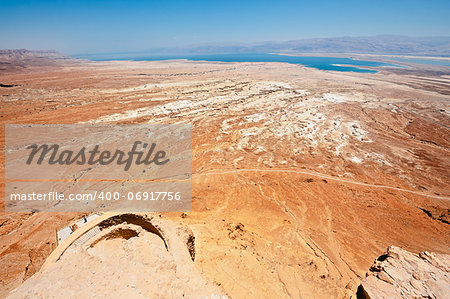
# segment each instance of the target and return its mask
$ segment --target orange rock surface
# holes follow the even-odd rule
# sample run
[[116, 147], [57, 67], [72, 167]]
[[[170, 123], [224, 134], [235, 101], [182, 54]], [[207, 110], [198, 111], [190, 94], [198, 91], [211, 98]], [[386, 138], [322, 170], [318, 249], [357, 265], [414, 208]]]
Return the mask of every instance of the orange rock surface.
[[[353, 295], [373, 261], [391, 244], [413, 252], [429, 251], [449, 254], [450, 162], [450, 125], [448, 93], [450, 89], [450, 77], [423, 73], [419, 76], [383, 71], [373, 74], [327, 72], [283, 63], [224, 63], [177, 61], [143, 62], [98, 62], [62, 60], [47, 66], [38, 64], [23, 68], [3, 69], [0, 73], [0, 83], [17, 86], [0, 88], [1, 111], [0, 120], [2, 125], [14, 123], [166, 123], [185, 122], [193, 124], [193, 211], [181, 217], [180, 213], [165, 213], [163, 217], [188, 226], [196, 237], [196, 267], [210, 281], [219, 286], [231, 298], [262, 297], [344, 298]], [[0, 213], [0, 297], [5, 295], [39, 270], [56, 243], [55, 231], [82, 215], [74, 213]], [[2, 171], [2, 192], [4, 192], [4, 175]]]

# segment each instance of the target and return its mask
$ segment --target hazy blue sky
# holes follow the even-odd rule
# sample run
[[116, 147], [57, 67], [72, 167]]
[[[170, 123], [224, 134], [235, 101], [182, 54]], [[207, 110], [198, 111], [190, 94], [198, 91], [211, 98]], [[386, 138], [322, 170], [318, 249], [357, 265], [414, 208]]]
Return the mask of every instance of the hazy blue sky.
[[388, 0], [283, 1], [236, 1], [232, 0], [210, 1], [83, 1], [10, 1], [0, 0], [0, 48], [55, 49], [68, 54], [125, 51], [138, 51], [156, 47], [189, 45], [216, 42], [240, 42], [281, 41], [316, 37], [361, 36], [383, 34], [396, 34], [414, 36], [450, 36], [450, 0], [432, 0], [424, 1], [406, 0], [402, 1]]

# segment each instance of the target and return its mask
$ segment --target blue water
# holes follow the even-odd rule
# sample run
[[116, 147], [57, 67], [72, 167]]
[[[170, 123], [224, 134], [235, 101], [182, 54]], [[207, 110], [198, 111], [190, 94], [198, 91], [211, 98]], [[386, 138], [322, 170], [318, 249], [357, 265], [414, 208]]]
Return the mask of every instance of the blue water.
[[429, 59], [412, 58], [404, 58], [396, 57], [390, 59], [401, 62], [405, 62], [423, 64], [434, 65], [445, 66], [449, 66], [450, 68], [450, 60]]
[[373, 61], [356, 60], [348, 58], [328, 57], [294, 56], [271, 54], [216, 54], [182, 55], [150, 55], [131, 53], [120, 53], [118, 54], [103, 54], [81, 55], [73, 55], [77, 58], [89, 59], [96, 61], [121, 60], [148, 61], [179, 59], [185, 59], [195, 61], [239, 62], [281, 62], [302, 65], [308, 67], [312, 67], [321, 70], [326, 70], [346, 72], [375, 73], [378, 71], [369, 69], [359, 68], [364, 66], [371, 67], [391, 66], [398, 67], [397, 65]]

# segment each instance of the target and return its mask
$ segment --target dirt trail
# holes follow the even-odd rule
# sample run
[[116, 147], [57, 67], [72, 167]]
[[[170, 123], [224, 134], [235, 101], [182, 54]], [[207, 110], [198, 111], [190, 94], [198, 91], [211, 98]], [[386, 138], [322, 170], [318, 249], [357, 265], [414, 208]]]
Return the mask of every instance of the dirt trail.
[[422, 192], [410, 190], [405, 189], [391, 186], [371, 184], [339, 178], [334, 176], [312, 172], [303, 171], [288, 169], [268, 169], [256, 168], [254, 169], [245, 169], [225, 170], [221, 171], [215, 170], [210, 170], [203, 172], [198, 173], [194, 173], [194, 176], [215, 175], [234, 173], [249, 172], [266, 172], [295, 173], [313, 176], [326, 179], [337, 181], [345, 183], [352, 184], [369, 187], [387, 189], [410, 193], [422, 196], [446, 200], [450, 200], [450, 197], [427, 194]]

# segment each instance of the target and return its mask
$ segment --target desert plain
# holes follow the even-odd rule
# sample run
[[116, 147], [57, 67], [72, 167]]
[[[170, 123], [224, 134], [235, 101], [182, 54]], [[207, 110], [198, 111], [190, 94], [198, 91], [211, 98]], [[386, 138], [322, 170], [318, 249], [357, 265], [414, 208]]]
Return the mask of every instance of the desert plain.
[[[383, 68], [376, 74], [324, 71], [286, 63], [230, 63], [177, 60], [167, 61], [112, 61], [98, 62], [20, 51], [2, 53], [0, 67], [1, 143], [4, 154], [4, 124], [59, 124], [90, 123], [94, 124], [189, 123], [193, 126], [192, 149], [192, 213], [153, 213], [163, 227], [181, 226], [195, 237], [195, 259], [189, 269], [173, 261], [184, 262], [161, 253], [162, 245], [144, 233], [141, 241], [130, 238], [107, 240], [112, 245], [84, 252], [84, 256], [64, 257], [54, 273], [73, 279], [74, 264], [93, 263], [97, 257], [110, 266], [123, 249], [132, 252], [131, 244], [141, 248], [147, 240], [158, 257], [171, 267], [154, 267], [169, 279], [181, 276], [190, 287], [175, 283], [174, 288], [185, 288], [188, 295], [193, 285], [222, 294], [232, 298], [348, 298], [356, 295], [357, 289], [375, 259], [393, 245], [414, 253], [425, 251], [448, 254], [450, 250], [450, 100], [450, 70], [437, 67], [427, 70], [412, 65], [409, 69]], [[0, 298], [5, 296], [39, 271], [57, 244], [55, 231], [85, 215], [78, 213], [9, 213], [3, 210], [0, 214]], [[131, 265], [114, 268], [103, 267], [87, 281], [94, 282], [104, 275], [133, 272]], [[137, 254], [129, 261], [137, 264], [133, 269], [143, 269]], [[49, 283], [41, 292], [52, 290], [53, 283]], [[135, 287], [121, 295], [133, 296]], [[4, 194], [5, 179], [2, 171], [2, 198]], [[192, 271], [192, 280], [184, 279]], [[177, 233], [167, 235], [176, 239]]]

